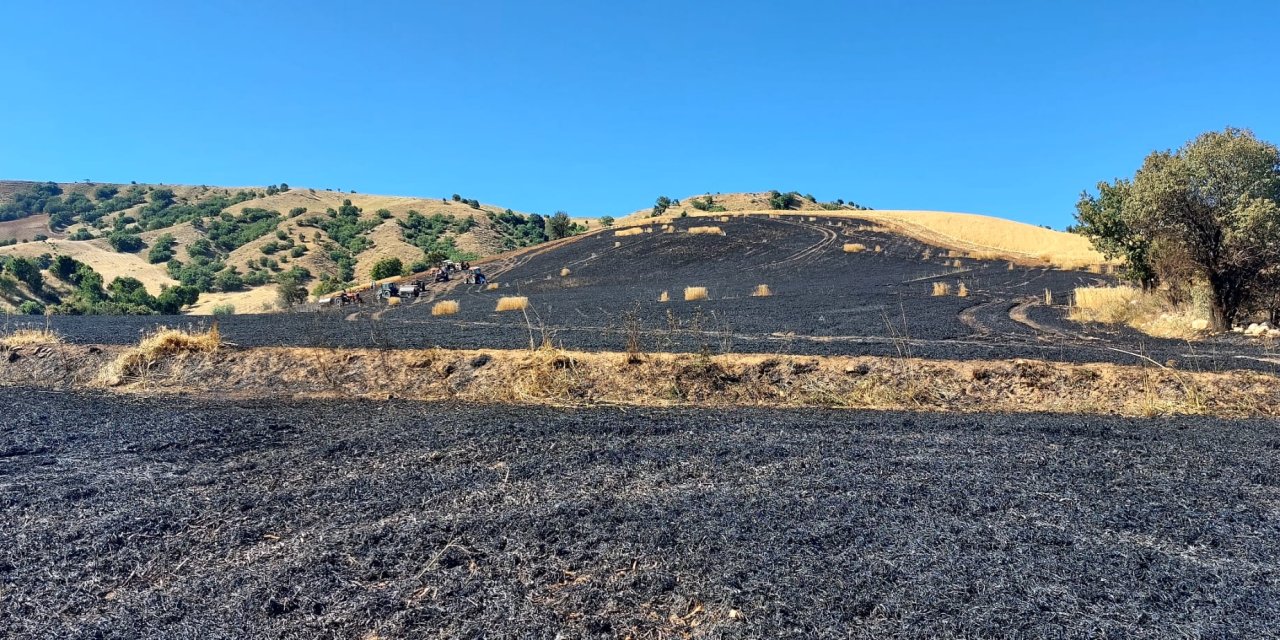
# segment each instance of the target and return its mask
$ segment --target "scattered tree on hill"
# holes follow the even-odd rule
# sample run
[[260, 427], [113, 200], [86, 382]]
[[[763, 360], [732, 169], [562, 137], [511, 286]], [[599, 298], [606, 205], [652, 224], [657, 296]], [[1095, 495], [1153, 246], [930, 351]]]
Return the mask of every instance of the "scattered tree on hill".
[[791, 192], [783, 193], [776, 190], [769, 191], [769, 208], [772, 210], [789, 210], [798, 205], [796, 192]]
[[401, 259], [394, 257], [389, 257], [378, 261], [373, 267], [371, 275], [374, 280], [378, 280], [401, 275], [403, 271], [403, 265]]
[[153, 264], [166, 263], [174, 257], [172, 249], [176, 242], [176, 240], [172, 234], [166, 233], [157, 237], [153, 242], [148, 252], [147, 260]]
[[600, 224], [604, 227], [612, 227], [615, 222], [614, 217], [606, 215], [600, 218]]
[[673, 205], [673, 201], [669, 198], [665, 196], [659, 196], [656, 200], [650, 217], [654, 217], [662, 215], [665, 211]]
[[1100, 188], [1099, 197], [1083, 196], [1079, 219], [1081, 232], [1093, 239], [1099, 250], [1129, 257], [1133, 247], [1146, 247], [1147, 264], [1156, 264], [1170, 255], [1179, 255], [1210, 289], [1213, 328], [1228, 330], [1244, 308], [1257, 307], [1270, 298], [1268, 274], [1280, 263], [1280, 148], [1256, 138], [1250, 131], [1230, 128], [1203, 134], [1177, 150], [1150, 153], [1130, 183], [1120, 181]]
[[123, 253], [133, 253], [141, 250], [145, 245], [142, 240], [138, 235], [122, 230], [117, 230], [108, 235], [107, 240], [115, 251]]
[[568, 237], [573, 234], [573, 224], [568, 214], [563, 211], [558, 211], [549, 218], [547, 225], [547, 237], [552, 240]]
[[287, 309], [307, 301], [308, 293], [303, 284], [304, 279], [300, 272], [290, 271], [280, 274], [277, 278], [277, 296], [279, 305], [283, 308]]

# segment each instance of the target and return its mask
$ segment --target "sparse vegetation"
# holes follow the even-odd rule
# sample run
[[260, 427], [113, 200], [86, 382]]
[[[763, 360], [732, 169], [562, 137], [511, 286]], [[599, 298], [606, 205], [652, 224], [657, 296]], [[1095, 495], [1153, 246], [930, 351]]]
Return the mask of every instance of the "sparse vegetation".
[[695, 301], [706, 300], [709, 296], [708, 289], [705, 287], [696, 286], [694, 287], [686, 287], [684, 290], [684, 301]]
[[499, 312], [516, 311], [523, 311], [528, 307], [529, 301], [527, 297], [521, 296], [503, 296], [498, 301], [495, 311]]
[[451, 300], [445, 300], [434, 303], [431, 309], [431, 316], [444, 316], [457, 314], [460, 310], [460, 306], [459, 302]]
[[951, 291], [951, 284], [940, 282], [933, 282], [931, 286], [931, 295], [937, 297], [950, 295]]
[[754, 297], [768, 297], [773, 295], [769, 285], [765, 284], [761, 284], [756, 286], [751, 295]]

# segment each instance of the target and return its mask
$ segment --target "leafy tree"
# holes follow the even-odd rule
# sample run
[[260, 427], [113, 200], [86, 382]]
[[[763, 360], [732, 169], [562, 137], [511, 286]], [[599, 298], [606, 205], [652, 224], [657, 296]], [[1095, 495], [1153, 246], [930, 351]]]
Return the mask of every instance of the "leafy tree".
[[218, 273], [214, 280], [214, 286], [221, 291], [228, 292], [237, 291], [243, 288], [244, 283], [242, 278], [234, 266], [229, 266]]
[[172, 234], [166, 233], [157, 237], [154, 241], [148, 252], [147, 258], [149, 263], [156, 264], [170, 261], [174, 256], [172, 249], [176, 242], [175, 238]]
[[109, 200], [114, 197], [119, 193], [119, 189], [114, 185], [100, 185], [94, 191], [94, 195], [95, 199], [100, 201]]
[[1143, 289], [1150, 289], [1155, 283], [1155, 273], [1151, 260], [1152, 237], [1141, 231], [1141, 221], [1137, 216], [1136, 207], [1125, 207], [1132, 185], [1128, 180], [1118, 179], [1113, 182], [1098, 182], [1098, 193], [1096, 197], [1086, 192], [1082, 193], [1076, 206], [1078, 225], [1075, 231], [1089, 238], [1096, 249], [1109, 259], [1121, 258], [1125, 260], [1124, 277], [1140, 284]]
[[290, 271], [280, 274], [277, 278], [277, 295], [280, 306], [286, 309], [307, 301], [308, 293], [303, 284], [303, 280], [297, 272]]
[[108, 235], [107, 239], [115, 251], [123, 253], [133, 253], [141, 250], [145, 246], [142, 240], [138, 235], [122, 230], [117, 230]]
[[769, 192], [769, 206], [771, 210], [787, 210], [791, 209], [797, 205], [797, 195], [793, 192], [784, 193], [774, 190]]
[[656, 200], [650, 217], [655, 217], [663, 214], [667, 209], [673, 205], [673, 201], [669, 198], [665, 196], [659, 196]]
[[547, 237], [552, 240], [568, 237], [573, 234], [573, 224], [568, 214], [563, 211], [558, 211], [552, 215], [547, 224]]
[[1229, 329], [1242, 307], [1252, 296], [1259, 295], [1263, 269], [1280, 262], [1280, 148], [1256, 138], [1251, 131], [1229, 128], [1221, 132], [1207, 132], [1175, 151], [1150, 154], [1135, 176], [1129, 197], [1136, 215], [1153, 235], [1161, 235], [1182, 246], [1208, 283], [1212, 295], [1213, 325], [1218, 330]]
[[57, 278], [63, 281], [75, 284], [71, 279], [81, 263], [70, 257], [65, 255], [59, 255], [54, 258], [51, 266], [51, 270]]
[[374, 280], [378, 280], [401, 275], [403, 271], [403, 265], [400, 259], [395, 257], [389, 257], [378, 261], [373, 267], [371, 275]]
[[9, 260], [7, 264], [7, 270], [11, 273], [19, 280], [27, 284], [33, 293], [38, 293], [42, 290], [43, 282], [43, 278], [37, 265], [33, 260], [23, 257], [17, 257]]
[[19, 312], [26, 315], [41, 315], [45, 313], [45, 306], [37, 301], [28, 300], [21, 303], [18, 307]]
[[600, 224], [604, 227], [611, 227], [614, 225], [615, 221], [614, 217], [606, 215], [599, 218]]

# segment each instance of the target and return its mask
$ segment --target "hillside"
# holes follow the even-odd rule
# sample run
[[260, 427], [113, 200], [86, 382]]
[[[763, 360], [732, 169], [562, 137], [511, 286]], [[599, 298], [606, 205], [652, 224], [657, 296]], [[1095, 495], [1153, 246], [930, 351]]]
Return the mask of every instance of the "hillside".
[[[273, 282], [289, 273], [315, 294], [367, 279], [374, 264], [385, 258], [399, 258], [406, 269], [422, 261], [428, 252], [455, 259], [475, 259], [546, 240], [545, 223], [535, 216], [457, 196], [441, 199], [387, 196], [287, 187], [229, 187], [0, 181], [0, 245], [0, 259], [67, 256], [93, 267], [108, 284], [117, 277], [136, 277], [153, 296], [164, 288], [183, 284], [196, 287], [203, 293], [191, 312], [208, 314], [215, 304], [231, 304], [240, 313], [271, 310], [275, 301]], [[12, 310], [28, 296], [11, 292], [0, 297], [0, 309]], [[39, 302], [56, 305], [57, 299], [47, 296]]]
[[838, 217], [865, 220], [887, 231], [908, 236], [930, 245], [960, 251], [975, 257], [1045, 264], [1071, 269], [1100, 266], [1108, 262], [1085, 237], [997, 217], [965, 213], [906, 210], [870, 210], [842, 201], [822, 203], [794, 193], [790, 194], [788, 209], [771, 208], [777, 201], [778, 192], [760, 192], [692, 196], [678, 201], [657, 216], [653, 208], [638, 210], [616, 221], [617, 226], [665, 224], [678, 217], [721, 217], [727, 214], [746, 214]]

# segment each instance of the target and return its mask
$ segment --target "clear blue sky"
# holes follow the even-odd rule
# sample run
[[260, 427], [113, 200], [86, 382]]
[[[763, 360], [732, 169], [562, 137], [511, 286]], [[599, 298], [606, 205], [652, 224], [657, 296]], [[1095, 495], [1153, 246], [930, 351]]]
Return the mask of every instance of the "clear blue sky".
[[321, 2], [9, 2], [0, 47], [0, 178], [251, 185], [271, 183], [433, 197], [455, 193], [527, 211], [615, 215], [653, 204], [654, 197], [778, 188], [890, 208], [920, 208], [988, 213], [1059, 227], [1067, 224], [1078, 193], [1101, 179], [1131, 174], [1147, 151], [1178, 146], [1199, 132], [1234, 124], [1280, 143], [1280, 56], [1275, 45], [1280, 2], [1058, 2], [1027, 0], [992, 2], [539, 1]]

